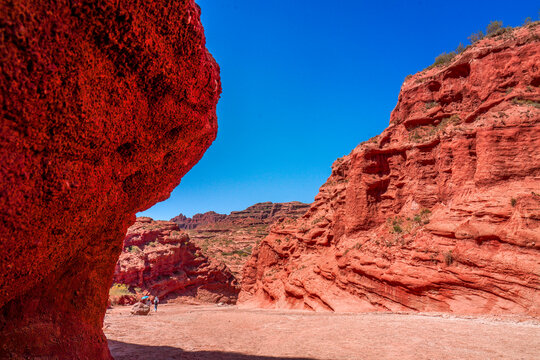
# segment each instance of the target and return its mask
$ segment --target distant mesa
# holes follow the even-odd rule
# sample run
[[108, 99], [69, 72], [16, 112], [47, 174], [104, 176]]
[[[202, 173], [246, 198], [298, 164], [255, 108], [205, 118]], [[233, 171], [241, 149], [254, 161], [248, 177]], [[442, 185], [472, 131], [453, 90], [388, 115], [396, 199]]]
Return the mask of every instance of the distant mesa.
[[221, 214], [211, 211], [201, 214], [195, 214], [192, 219], [180, 214], [170, 220], [177, 223], [180, 228], [189, 230], [197, 228], [201, 226], [206, 226], [214, 224], [250, 224], [254, 225], [259, 224], [268, 224], [284, 216], [294, 217], [301, 216], [309, 208], [309, 204], [294, 201], [292, 202], [280, 203], [264, 202], [253, 205], [241, 211], [232, 211], [229, 215]]
[[213, 211], [210, 211], [203, 214], [194, 214], [193, 218], [189, 218], [181, 214], [171, 219], [171, 221], [176, 223], [180, 229], [193, 229], [201, 225], [212, 224], [220, 221], [228, 217], [224, 214], [219, 214]]

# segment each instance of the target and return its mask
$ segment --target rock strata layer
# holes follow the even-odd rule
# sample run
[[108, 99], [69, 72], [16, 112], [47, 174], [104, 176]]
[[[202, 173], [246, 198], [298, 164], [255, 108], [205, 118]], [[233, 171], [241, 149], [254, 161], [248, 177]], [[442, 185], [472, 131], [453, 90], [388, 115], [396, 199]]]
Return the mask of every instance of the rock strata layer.
[[217, 129], [216, 106], [221, 91], [218, 66], [206, 49], [199, 8], [193, 0], [180, 0], [141, 2], [104, 0], [83, 1], [20, 0], [0, 2], [0, 86], [1, 90], [0, 171], [0, 354], [10, 358], [110, 359], [102, 324], [115, 264], [122, 249], [122, 241], [129, 225], [135, 221], [135, 213], [167, 198], [185, 173], [199, 160], [215, 138]]
[[333, 163], [331, 176], [321, 188], [308, 212], [296, 221], [276, 223], [245, 266], [240, 302], [246, 306], [255, 306], [336, 311], [428, 311], [467, 314], [508, 314], [540, 315], [540, 28], [536, 22], [478, 42], [446, 64], [428, 69], [406, 79], [391, 117], [389, 127], [380, 135], [360, 145], [349, 154]]
[[253, 248], [268, 234], [268, 227], [274, 222], [285, 218], [294, 219], [304, 214], [309, 208], [309, 204], [298, 202], [279, 203], [263, 202], [251, 206], [241, 211], [233, 211], [228, 215], [211, 212], [193, 215], [193, 218], [188, 218], [181, 214], [172, 219], [179, 227], [186, 230], [190, 237], [203, 251], [208, 257], [225, 263], [241, 283], [241, 272], [244, 265], [251, 253]]
[[161, 301], [181, 297], [194, 298], [203, 302], [224, 303], [235, 303], [239, 290], [236, 280], [224, 264], [214, 260], [210, 260], [202, 254], [201, 250], [190, 240], [188, 235], [179, 229], [176, 223], [165, 221], [155, 221], [144, 217], [138, 219], [128, 230], [124, 243], [124, 249], [117, 263], [113, 279], [113, 284], [125, 284], [141, 293], [158, 296]]

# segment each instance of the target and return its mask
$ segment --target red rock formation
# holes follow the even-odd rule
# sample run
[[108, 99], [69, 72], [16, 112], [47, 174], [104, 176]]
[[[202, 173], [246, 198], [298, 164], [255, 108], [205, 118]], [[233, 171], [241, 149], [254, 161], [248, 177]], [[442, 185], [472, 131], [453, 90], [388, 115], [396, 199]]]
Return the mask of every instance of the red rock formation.
[[322, 187], [309, 211], [295, 222], [274, 224], [269, 235], [254, 252], [245, 269], [240, 300], [244, 305], [338, 311], [428, 311], [462, 313], [508, 313], [540, 316], [540, 140], [540, 27], [535, 24], [478, 42], [447, 64], [423, 71], [405, 80], [388, 128], [380, 135], [360, 145], [349, 155], [337, 160], [332, 167], [332, 175]]
[[276, 203], [267, 202], [255, 204], [241, 211], [234, 211], [227, 215], [210, 212], [195, 215], [191, 218], [187, 218], [182, 214], [170, 220], [177, 223], [179, 227], [185, 229], [192, 241], [202, 248], [204, 254], [210, 258], [223, 262], [241, 283], [241, 271], [253, 249], [268, 233], [268, 227], [274, 222], [285, 217], [293, 219], [303, 215], [309, 208], [309, 204], [296, 202]]
[[162, 300], [183, 296], [193, 297], [206, 302], [214, 302], [235, 303], [239, 290], [236, 280], [224, 264], [215, 261], [211, 261], [203, 255], [200, 249], [191, 242], [188, 235], [180, 230], [176, 223], [165, 221], [155, 221], [144, 217], [138, 219], [128, 230], [124, 243], [124, 249], [117, 263], [112, 283], [127, 285], [138, 288], [154, 296], [158, 296]]
[[251, 206], [242, 211], [232, 211], [226, 220], [233, 223], [251, 223], [255, 224], [259, 223], [263, 223], [267, 224], [272, 223], [278, 219], [285, 217], [295, 218], [303, 215], [309, 209], [309, 204], [302, 203], [297, 201], [282, 203], [263, 202]]
[[122, 240], [128, 227], [135, 219], [135, 213], [167, 198], [182, 177], [200, 158], [215, 138], [217, 127], [215, 109], [220, 93], [219, 68], [206, 49], [199, 7], [191, 0], [136, 2], [104, 0], [67, 2], [21, 0], [0, 2], [0, 58], [1, 117], [0, 140], [0, 256], [0, 351], [8, 357], [25, 358], [97, 359], [111, 358], [101, 329], [114, 267], [122, 248]]
[[297, 201], [282, 203], [263, 202], [253, 205], [241, 211], [232, 211], [229, 215], [219, 214], [213, 211], [207, 212], [203, 214], [195, 214], [192, 219], [180, 214], [170, 220], [177, 223], [180, 228], [189, 230], [199, 228], [202, 226], [212, 226], [215, 224], [246, 224], [250, 225], [255, 224], [269, 224], [283, 217], [297, 217], [303, 215], [309, 207], [309, 204], [302, 203]]
[[170, 220], [176, 223], [180, 229], [194, 229], [202, 225], [214, 224], [223, 220], [227, 218], [227, 215], [223, 214], [219, 214], [213, 211], [202, 214], [195, 214], [192, 219], [180, 214]]

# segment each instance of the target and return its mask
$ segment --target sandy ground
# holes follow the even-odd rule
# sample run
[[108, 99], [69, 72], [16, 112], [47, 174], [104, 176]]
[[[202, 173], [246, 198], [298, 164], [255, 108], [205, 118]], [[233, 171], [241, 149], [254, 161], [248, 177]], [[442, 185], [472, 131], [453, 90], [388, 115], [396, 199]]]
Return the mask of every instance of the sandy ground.
[[444, 315], [413, 315], [378, 313], [361, 314], [339, 313], [318, 313], [298, 311], [253, 310], [239, 309], [233, 306], [164, 304], [160, 306], [157, 313], [152, 313], [148, 316], [130, 316], [128, 307], [116, 307], [108, 311], [104, 323], [104, 329], [112, 355], [118, 360], [125, 359], [228, 359], [250, 360], [291, 359], [500, 359], [540, 359], [540, 322], [529, 319], [498, 319], [486, 317], [467, 318]]

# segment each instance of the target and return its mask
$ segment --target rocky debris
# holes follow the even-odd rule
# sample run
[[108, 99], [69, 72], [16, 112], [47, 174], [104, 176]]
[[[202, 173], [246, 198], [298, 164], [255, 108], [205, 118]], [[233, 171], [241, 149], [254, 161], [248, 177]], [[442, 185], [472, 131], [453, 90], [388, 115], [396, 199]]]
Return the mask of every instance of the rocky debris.
[[150, 306], [147, 305], [141, 302], [138, 302], [134, 304], [131, 309], [130, 312], [132, 315], [148, 315], [150, 311]]
[[235, 303], [239, 290], [237, 281], [224, 264], [209, 259], [202, 254], [201, 249], [191, 242], [188, 235], [179, 229], [175, 223], [167, 221], [155, 221], [147, 217], [141, 217], [128, 229], [124, 242], [124, 249], [116, 265], [111, 292], [116, 288], [130, 288], [137, 299], [145, 295], [157, 296], [162, 300], [177, 298], [191, 298], [205, 302], [216, 302]]
[[286, 218], [293, 219], [303, 215], [309, 208], [309, 204], [296, 202], [280, 203], [265, 202], [256, 204], [241, 211], [234, 211], [227, 215], [210, 212], [195, 215], [191, 218], [187, 218], [182, 214], [172, 219], [180, 228], [185, 229], [192, 241], [198, 245], [208, 257], [224, 263], [241, 283], [241, 272], [244, 265], [251, 253], [253, 248], [268, 234], [268, 227], [277, 220]]
[[380, 135], [360, 145], [349, 154], [333, 163], [331, 175], [320, 191], [308, 212], [298, 220], [277, 222], [246, 264], [239, 302], [246, 306], [255, 306], [336, 311], [430, 311], [466, 314], [506, 314], [540, 316], [540, 141], [540, 27], [537, 23], [477, 42], [448, 64], [428, 69], [406, 79], [391, 117], [389, 127]]
[[221, 91], [218, 66], [206, 49], [199, 8], [193, 0], [130, 2], [106, 0], [72, 2], [44, 0], [40, 1], [0, 1], [0, 59], [1, 116], [0, 139], [0, 297], [0, 340], [2, 354], [9, 358], [33, 358], [108, 359], [110, 355], [102, 328], [112, 276], [126, 230], [135, 221], [135, 214], [168, 197], [183, 176], [199, 160], [215, 138], [217, 129], [216, 106]]

